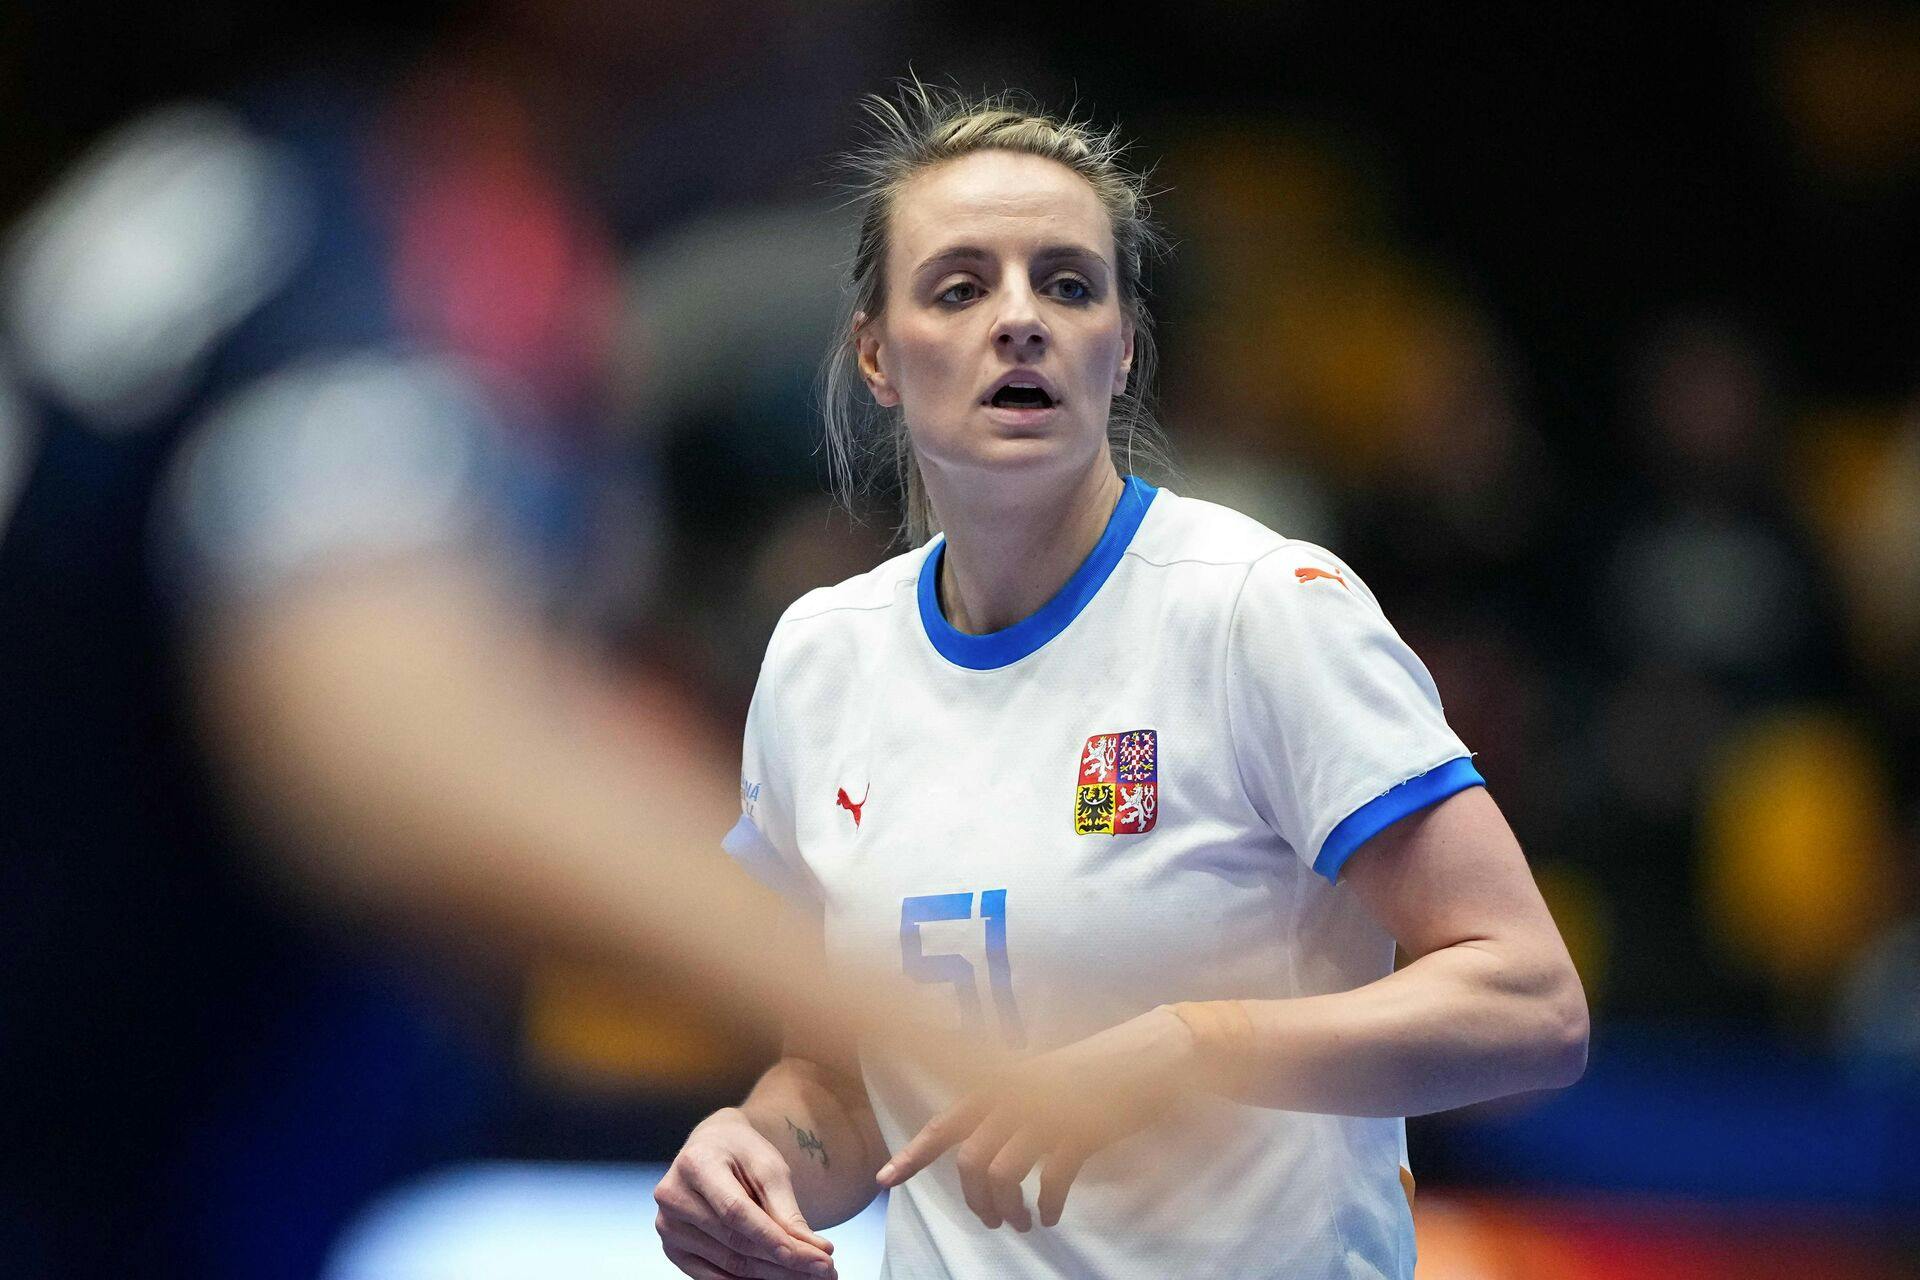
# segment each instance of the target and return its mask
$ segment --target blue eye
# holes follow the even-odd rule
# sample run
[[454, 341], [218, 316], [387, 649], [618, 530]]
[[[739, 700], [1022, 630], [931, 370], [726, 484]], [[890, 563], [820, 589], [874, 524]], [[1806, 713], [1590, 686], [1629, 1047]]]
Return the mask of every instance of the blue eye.
[[1082, 302], [1090, 300], [1092, 296], [1091, 286], [1085, 281], [1073, 276], [1063, 276], [1054, 281], [1052, 286], [1063, 301]]
[[969, 281], [958, 281], [939, 293], [936, 300], [943, 303], [960, 304], [973, 300], [979, 293], [977, 285]]

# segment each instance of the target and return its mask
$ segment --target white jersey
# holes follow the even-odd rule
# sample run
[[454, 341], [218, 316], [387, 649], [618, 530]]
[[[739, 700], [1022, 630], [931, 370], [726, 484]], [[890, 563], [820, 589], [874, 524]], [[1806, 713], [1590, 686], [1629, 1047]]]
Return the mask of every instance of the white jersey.
[[[1053, 1049], [1171, 1001], [1305, 996], [1353, 989], [1391, 972], [1395, 945], [1335, 879], [1353, 849], [1395, 820], [1482, 780], [1443, 715], [1434, 684], [1353, 571], [1321, 548], [1282, 537], [1232, 511], [1131, 480], [1098, 546], [1062, 590], [1033, 616], [993, 635], [965, 636], [944, 621], [937, 597], [940, 540], [795, 603], [773, 633], [746, 728], [742, 817], [726, 846], [757, 875], [822, 912], [831, 956], [898, 973], [934, 1019], [1031, 1052]], [[1095, 1155], [1076, 1180], [1057, 1228], [987, 1230], [966, 1207], [950, 1154], [892, 1193], [886, 1273], [895, 1280], [996, 1277], [1412, 1278], [1415, 1239], [1398, 1172], [1405, 1158], [1404, 1121], [1281, 1112], [1210, 1098]], [[880, 1128], [892, 1151], [955, 1099], [928, 1079], [868, 1049], [861, 1065]]]

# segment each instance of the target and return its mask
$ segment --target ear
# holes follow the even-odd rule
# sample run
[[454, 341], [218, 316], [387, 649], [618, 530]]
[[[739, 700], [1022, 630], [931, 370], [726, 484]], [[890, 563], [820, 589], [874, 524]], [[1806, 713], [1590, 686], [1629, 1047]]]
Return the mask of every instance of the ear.
[[1130, 321], [1125, 325], [1121, 358], [1116, 372], [1113, 391], [1117, 395], [1124, 393], [1135, 355], [1135, 325]]
[[877, 324], [871, 323], [866, 312], [857, 312], [853, 319], [853, 337], [860, 374], [877, 404], [884, 408], [898, 407], [900, 396], [885, 371], [882, 360], [882, 335]]

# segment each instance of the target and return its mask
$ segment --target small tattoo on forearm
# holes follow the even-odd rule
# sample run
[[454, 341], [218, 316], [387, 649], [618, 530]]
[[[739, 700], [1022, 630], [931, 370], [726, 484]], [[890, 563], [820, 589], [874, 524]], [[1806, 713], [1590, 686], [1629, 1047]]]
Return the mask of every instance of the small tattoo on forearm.
[[823, 1143], [812, 1131], [798, 1127], [790, 1118], [783, 1117], [792, 1133], [797, 1147], [811, 1157], [817, 1157], [823, 1168], [830, 1167], [830, 1161]]

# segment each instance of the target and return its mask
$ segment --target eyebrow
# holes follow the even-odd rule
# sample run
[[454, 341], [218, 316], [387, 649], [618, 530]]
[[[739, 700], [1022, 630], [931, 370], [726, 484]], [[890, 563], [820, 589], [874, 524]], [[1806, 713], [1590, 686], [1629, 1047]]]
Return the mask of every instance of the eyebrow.
[[[958, 266], [990, 260], [994, 256], [984, 249], [968, 245], [956, 245], [940, 250], [923, 261], [913, 272], [915, 279]], [[1096, 250], [1080, 245], [1062, 243], [1043, 247], [1032, 256], [1035, 265], [1048, 266], [1060, 262], [1094, 263], [1111, 273], [1112, 267], [1106, 258]]]

